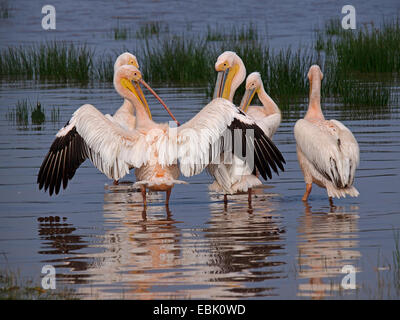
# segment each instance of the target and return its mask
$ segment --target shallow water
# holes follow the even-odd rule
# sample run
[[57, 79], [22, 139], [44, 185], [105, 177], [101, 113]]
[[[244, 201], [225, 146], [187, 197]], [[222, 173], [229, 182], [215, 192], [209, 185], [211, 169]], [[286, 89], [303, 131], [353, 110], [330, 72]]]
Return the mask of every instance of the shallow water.
[[[305, 113], [305, 102], [292, 107], [296, 112], [286, 113], [274, 140], [286, 158], [286, 171], [256, 191], [252, 209], [248, 208], [246, 195], [230, 197], [228, 207], [224, 208], [221, 196], [209, 193], [207, 187], [212, 179], [204, 173], [188, 179], [189, 185], [178, 185], [173, 189], [169, 213], [164, 208], [164, 194], [152, 194], [147, 212], [143, 213], [140, 195], [127, 183], [135, 180], [132, 175], [124, 179], [126, 183], [116, 188], [87, 161], [83, 164], [66, 190], [56, 197], [50, 197], [37, 189], [36, 177], [42, 161], [58, 129], [68, 121], [74, 110], [84, 103], [92, 103], [104, 113], [113, 113], [122, 101], [108, 83], [84, 87], [62, 84], [2, 80], [0, 88], [0, 252], [0, 267], [15, 270], [38, 281], [39, 287], [42, 265], [53, 264], [57, 271], [57, 285], [72, 288], [83, 298], [129, 298], [140, 299], [173, 298], [362, 298], [396, 297], [391, 283], [382, 284], [382, 279], [391, 279], [392, 254], [395, 247], [394, 230], [400, 227], [399, 107], [369, 109], [365, 112], [344, 111], [334, 101], [323, 105], [325, 116], [343, 121], [355, 134], [361, 148], [361, 162], [355, 184], [361, 196], [334, 201], [336, 208], [330, 207], [324, 190], [314, 187], [309, 203], [305, 206], [300, 200], [305, 188], [296, 157], [293, 130], [294, 122]], [[194, 33], [204, 30], [205, 26], [227, 18], [245, 21], [267, 22], [269, 39], [274, 47], [310, 43], [314, 25], [340, 13], [340, 8], [328, 1], [309, 1], [297, 3], [282, 0], [279, 7], [271, 2], [262, 5], [257, 1], [224, 5], [211, 1], [199, 7], [198, 2], [185, 1], [186, 9], [178, 2], [148, 1], [131, 6], [126, 2], [97, 1], [97, 5], [65, 6], [66, 2], [54, 1], [58, 16], [56, 33], [44, 33], [40, 28], [40, 5], [33, 1], [22, 1], [21, 10], [14, 10], [12, 20], [0, 20], [0, 46], [36, 42], [48, 38], [86, 41], [100, 51], [119, 48], [132, 43], [109, 40], [105, 35], [116, 24], [117, 18], [135, 25], [154, 20], [168, 22], [171, 33], [184, 29], [189, 22]], [[208, 102], [203, 88], [162, 88], [155, 88], [182, 122], [189, 119]], [[20, 126], [6, 119], [7, 113], [24, 97], [32, 102], [40, 100], [48, 114], [52, 107], [60, 107], [60, 121], [56, 123], [47, 122], [41, 126]], [[398, 12], [398, 2], [352, 1], [359, 9], [359, 23], [391, 16]], [[357, 290], [345, 290], [339, 287], [344, 275], [341, 271], [344, 264], [356, 267]], [[153, 99], [148, 97], [156, 121], [168, 121], [167, 117]], [[245, 11], [251, 19], [243, 17]]]
[[[341, 120], [353, 130], [361, 148], [361, 165], [357, 173], [356, 184], [361, 196], [336, 201], [336, 208], [330, 208], [324, 191], [315, 187], [307, 207], [300, 201], [305, 186], [297, 163], [292, 129], [298, 116], [286, 115], [274, 139], [286, 158], [286, 171], [266, 183], [266, 187], [256, 191], [252, 209], [248, 208], [246, 195], [232, 196], [225, 210], [221, 196], [208, 193], [207, 186], [212, 180], [204, 173], [187, 180], [189, 185], [178, 185], [173, 189], [169, 213], [164, 206], [164, 194], [152, 194], [147, 212], [143, 213], [140, 195], [127, 184], [115, 187], [88, 162], [84, 163], [66, 190], [56, 197], [50, 197], [37, 189], [35, 182], [38, 169], [57, 131], [83, 100], [93, 102], [103, 113], [111, 112], [122, 102], [111, 87], [78, 89], [27, 82], [16, 85], [2, 85], [0, 92], [2, 99], [0, 122], [2, 138], [0, 153], [0, 199], [1, 203], [0, 250], [3, 254], [2, 264], [32, 277], [39, 277], [42, 265], [51, 264], [56, 267], [58, 283], [73, 288], [85, 298], [222, 298], [373, 297], [378, 289], [377, 279], [378, 255], [382, 264], [390, 262], [394, 248], [394, 229], [400, 226], [399, 165], [400, 120], [398, 107], [380, 115], [379, 120], [351, 120], [350, 114], [341, 112], [335, 104], [326, 104], [324, 110], [326, 117]], [[39, 98], [43, 106], [60, 106], [61, 119], [58, 124], [46, 123], [40, 128], [33, 126], [22, 127], [4, 119], [7, 109], [21, 93], [33, 101]], [[206, 102], [200, 89], [156, 88], [180, 120], [190, 119]], [[341, 270], [347, 263], [356, 267], [358, 290], [338, 290], [343, 275]], [[153, 98], [149, 97], [155, 120], [168, 120]], [[134, 181], [132, 175], [124, 181]], [[300, 114], [305, 105], [299, 104]]]

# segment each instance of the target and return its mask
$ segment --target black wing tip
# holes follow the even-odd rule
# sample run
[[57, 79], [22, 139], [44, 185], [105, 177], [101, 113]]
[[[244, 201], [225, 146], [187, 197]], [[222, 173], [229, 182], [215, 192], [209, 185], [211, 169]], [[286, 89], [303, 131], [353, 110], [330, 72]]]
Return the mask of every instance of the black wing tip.
[[66, 135], [56, 138], [53, 142], [47, 155], [43, 161], [38, 173], [37, 182], [40, 191], [44, 188], [44, 192], [48, 192], [50, 196], [59, 194], [61, 186], [66, 189], [68, 185], [68, 181], [72, 179], [78, 167], [84, 162], [87, 157], [86, 145], [82, 137], [77, 132], [74, 126]]

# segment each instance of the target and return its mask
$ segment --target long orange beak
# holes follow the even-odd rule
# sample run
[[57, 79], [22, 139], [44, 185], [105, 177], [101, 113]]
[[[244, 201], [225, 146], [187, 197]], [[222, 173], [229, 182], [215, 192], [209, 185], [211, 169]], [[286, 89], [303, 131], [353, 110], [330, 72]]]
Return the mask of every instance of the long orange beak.
[[170, 110], [163, 101], [158, 95], [143, 79], [139, 79], [138, 81], [151, 92], [162, 105], [166, 110], [171, 117], [177, 124], [179, 127], [180, 125], [180, 124], [176, 118], [174, 116]]

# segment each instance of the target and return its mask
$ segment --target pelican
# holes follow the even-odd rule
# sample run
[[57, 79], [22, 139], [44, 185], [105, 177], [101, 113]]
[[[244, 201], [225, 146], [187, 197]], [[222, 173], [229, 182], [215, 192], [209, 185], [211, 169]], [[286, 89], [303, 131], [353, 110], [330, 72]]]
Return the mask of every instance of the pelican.
[[[243, 97], [239, 108], [243, 110], [246, 114], [255, 119], [257, 124], [265, 133], [271, 139], [277, 130], [281, 122], [281, 112], [279, 108], [269, 95], [265, 91], [261, 77], [258, 72], [253, 72], [247, 77], [246, 82], [246, 89], [245, 93]], [[256, 93], [261, 102], [263, 106], [249, 106]]]
[[168, 204], [170, 193], [174, 184], [186, 182], [176, 180], [179, 176], [179, 170], [176, 165], [162, 167], [157, 161], [150, 135], [166, 131], [168, 124], [156, 124], [151, 118], [151, 113], [146, 100], [138, 83], [147, 84], [142, 80], [140, 71], [132, 65], [123, 65], [116, 69], [114, 77], [114, 85], [117, 92], [132, 105], [136, 112], [135, 128], [127, 128], [121, 125], [108, 115], [104, 115], [92, 105], [86, 104], [77, 109], [67, 124], [60, 130], [40, 168], [37, 181], [40, 189], [49, 189], [49, 194], [58, 194], [62, 182], [64, 190], [67, 186], [68, 182], [74, 175], [77, 168], [88, 158], [102, 172], [111, 179], [118, 180], [128, 173], [131, 166], [136, 168], [137, 185], [141, 186], [145, 206], [146, 202], [145, 191], [147, 186], [150, 190], [167, 191], [166, 205]]
[[[250, 170], [242, 160], [234, 156], [232, 164], [209, 165], [208, 170], [216, 180], [209, 186], [209, 190], [224, 194], [224, 202], [227, 203], [227, 194], [234, 194], [240, 192], [248, 192], [249, 205], [251, 202], [251, 193], [254, 186], [263, 184], [254, 174], [253, 170]], [[226, 51], [218, 57], [215, 68], [218, 73], [216, 86], [214, 93], [214, 98], [221, 97], [226, 99], [232, 102], [236, 90], [244, 80], [246, 76], [246, 70], [243, 62], [237, 54], [231, 51]], [[284, 169], [282, 164], [286, 162], [279, 151], [278, 156], [280, 161], [271, 162], [270, 166], [274, 172], [278, 173], [278, 167], [283, 171]], [[260, 174], [265, 179], [272, 177], [271, 171], [267, 165], [268, 169]], [[246, 118], [251, 120], [257, 127], [262, 129], [257, 120], [247, 115]], [[270, 158], [266, 157], [263, 161], [268, 162]], [[267, 136], [269, 135], [265, 132]]]
[[[184, 183], [177, 179], [180, 169], [183, 175], [190, 176], [200, 173], [224, 150], [219, 142], [223, 137], [226, 131], [233, 132], [237, 129], [241, 129], [242, 143], [253, 147], [255, 167], [264, 177], [270, 166], [281, 166], [282, 156], [277, 148], [257, 125], [228, 100], [219, 98], [212, 101], [190, 120], [179, 127], [156, 123], [150, 119], [150, 111], [139, 85], [142, 84], [150, 90], [152, 90], [143, 80], [138, 69], [130, 65], [124, 65], [117, 70], [114, 79], [114, 86], [119, 94], [130, 101], [136, 110], [136, 126], [134, 130], [127, 130], [99, 112], [94, 106], [86, 104], [76, 110], [68, 123], [57, 134], [48, 154], [43, 162], [38, 175], [39, 188], [49, 189], [49, 193], [58, 193], [62, 182], [65, 188], [79, 166], [86, 158], [90, 159], [97, 168], [111, 178], [116, 180], [128, 173], [130, 167], [134, 167], [137, 180], [136, 184], [141, 187], [144, 205], [146, 206], [146, 190], [167, 191], [166, 206], [174, 183]], [[242, 151], [232, 147], [229, 151], [238, 157], [242, 156]], [[253, 135], [249, 134], [246, 129], [253, 129]], [[163, 104], [169, 113], [167, 106]]]
[[304, 118], [297, 121], [294, 128], [294, 134], [297, 146], [297, 154], [300, 167], [303, 173], [306, 186], [306, 190], [302, 199], [303, 201], [307, 201], [312, 188], [313, 183], [321, 187], [326, 189], [329, 199], [331, 205], [333, 205], [332, 198], [346, 197], [346, 195], [356, 197], [360, 194], [353, 185], [355, 177], [355, 173], [356, 169], [359, 164], [359, 147], [357, 142], [351, 131], [339, 121], [335, 120], [325, 120], [324, 116], [321, 109], [320, 100], [321, 83], [323, 75], [318, 65], [314, 65], [309, 68], [308, 77], [310, 84], [310, 88], [309, 105], [308, 110]]
[[[134, 115], [134, 108], [132, 104], [128, 99], [124, 99], [122, 106], [111, 116], [109, 115], [105, 115], [114, 120], [120, 125], [126, 129], [135, 129], [136, 118]], [[117, 69], [123, 65], [132, 65], [139, 69], [139, 65], [136, 56], [128, 52], [125, 52], [118, 56], [114, 64], [114, 74], [117, 70]], [[118, 185], [118, 180], [114, 180], [113, 183], [114, 185]]]
[[[123, 103], [121, 107], [113, 114], [112, 118], [120, 125], [126, 129], [135, 129], [136, 119], [134, 115], [134, 108], [132, 104], [129, 100], [125, 98]], [[132, 65], [139, 69], [140, 69], [137, 58], [132, 54], [128, 52], [125, 52], [119, 55], [114, 64], [114, 75], [119, 68], [124, 65]]]

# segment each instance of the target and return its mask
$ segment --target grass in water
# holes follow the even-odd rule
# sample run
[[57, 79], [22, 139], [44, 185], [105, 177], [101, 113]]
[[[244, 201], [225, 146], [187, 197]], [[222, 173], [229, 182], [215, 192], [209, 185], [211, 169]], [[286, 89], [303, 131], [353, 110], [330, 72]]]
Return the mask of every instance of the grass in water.
[[325, 25], [324, 32], [319, 32], [317, 36], [316, 47], [317, 51], [323, 49], [327, 52], [327, 59], [335, 60], [337, 67], [340, 71], [362, 72], [366, 73], [375, 72], [396, 72], [400, 72], [400, 20], [398, 18], [393, 20], [383, 22], [379, 28], [375, 28], [374, 25], [366, 25], [356, 30], [343, 30], [339, 20], [331, 20]]
[[51, 111], [51, 118], [50, 116], [51, 122], [56, 123], [58, 123], [60, 120], [60, 110], [57, 106], [57, 108], [54, 107]]
[[18, 125], [27, 126], [28, 124], [28, 116], [29, 112], [28, 111], [29, 107], [28, 104], [28, 100], [22, 100], [17, 102], [15, 112], [13, 116], [12, 117], [16, 122]]
[[187, 38], [183, 36], [181, 37], [174, 37], [161, 40], [159, 46], [153, 46], [147, 40], [144, 47], [144, 51], [140, 59], [141, 68], [146, 79], [153, 82], [168, 84], [174, 83], [195, 84], [205, 84], [210, 78], [215, 76], [213, 65], [216, 57], [213, 51], [209, 47], [207, 42], [201, 38]]
[[6, 19], [10, 17], [10, 14], [11, 8], [10, 8], [8, 0], [0, 0], [0, 18], [2, 19]]
[[161, 33], [167, 33], [169, 32], [169, 28], [168, 24], [166, 24], [159, 22], [150, 22], [140, 26], [140, 27], [138, 31], [136, 33], [136, 38], [141, 39], [143, 39], [148, 38], [153, 36], [157, 36]]
[[78, 299], [78, 297], [73, 290], [64, 288], [62, 289], [49, 290], [45, 290], [39, 285], [40, 281], [35, 281], [21, 277], [20, 272], [13, 272], [4, 268], [3, 270], [0, 270], [0, 300], [74, 300]]
[[259, 39], [259, 34], [258, 29], [256, 24], [251, 23], [247, 25], [242, 25], [239, 27], [235, 25], [228, 27], [216, 23], [215, 27], [211, 27], [210, 25], [207, 25], [207, 32], [205, 38], [206, 41], [253, 41]]
[[[20, 126], [28, 126], [29, 122], [29, 113], [30, 115], [32, 125], [40, 125], [46, 122], [46, 116], [44, 108], [42, 108], [41, 103], [38, 101], [33, 109], [31, 102], [29, 102], [27, 98], [22, 100], [18, 100], [16, 104], [15, 109], [10, 111], [10, 109], [6, 115], [6, 119], [15, 123]], [[51, 122], [56, 123], [60, 122], [60, 112], [59, 108], [54, 107], [50, 112], [50, 116], [49, 118]]]
[[[400, 28], [398, 19], [383, 24], [379, 29], [364, 27], [359, 30], [342, 30], [339, 20], [330, 20], [317, 34], [314, 47], [297, 49], [287, 48], [278, 51], [270, 49], [267, 42], [260, 39], [256, 24], [240, 26], [222, 27], [217, 24], [215, 28], [208, 26], [206, 33], [198, 36], [181, 34], [180, 36], [166, 35], [162, 39], [158, 37], [163, 28], [162, 23], [148, 23], [139, 30], [138, 37], [145, 37], [144, 44], [137, 50], [133, 50], [139, 60], [144, 78], [151, 82], [166, 85], [202, 85], [208, 88], [208, 96], [211, 96], [215, 83], [216, 74], [214, 64], [219, 54], [226, 50], [234, 51], [243, 59], [248, 73], [257, 71], [261, 73], [266, 91], [283, 107], [289, 106], [294, 101], [308, 96], [308, 85], [307, 73], [310, 66], [315, 63], [321, 65], [324, 75], [322, 97], [340, 98], [344, 105], [371, 106], [389, 105], [393, 99], [393, 83], [400, 70]], [[111, 55], [104, 54], [93, 60], [94, 52], [85, 46], [53, 41], [32, 46], [10, 47], [0, 51], [0, 74], [8, 76], [23, 76], [29, 79], [53, 79], [61, 81], [79, 81], [85, 83], [90, 79], [107, 82], [113, 82], [113, 65], [117, 54]], [[390, 80], [376, 86], [360, 81], [364, 76], [371, 79], [371, 74], [387, 73]], [[242, 85], [237, 92], [237, 103], [244, 90]], [[150, 39], [152, 35], [157, 35], [157, 42]]]
[[45, 122], [45, 114], [42, 110], [40, 101], [39, 103], [38, 101], [35, 109], [32, 110], [31, 115], [32, 124], [39, 125]]
[[93, 53], [86, 45], [75, 45], [71, 43], [63, 42], [51, 41], [35, 45], [14, 47], [9, 47], [0, 51], [0, 75], [19, 76], [23, 76], [29, 79], [51, 79], [60, 81], [73, 80], [83, 82], [87, 82], [89, 79]]
[[125, 40], [129, 38], [127, 37], [130, 37], [131, 32], [130, 28], [124, 26], [120, 26], [118, 21], [118, 25], [117, 26], [113, 28], [113, 36], [114, 40]]

